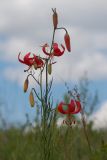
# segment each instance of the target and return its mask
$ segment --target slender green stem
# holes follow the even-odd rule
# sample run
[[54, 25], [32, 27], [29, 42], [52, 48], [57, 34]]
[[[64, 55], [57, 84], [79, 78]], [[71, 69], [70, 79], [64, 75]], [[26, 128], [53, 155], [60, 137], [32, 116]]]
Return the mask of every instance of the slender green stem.
[[63, 30], [61, 29], [65, 30], [66, 33], [68, 33], [67, 29], [63, 27], [59, 27], [55, 29], [58, 29]]
[[[88, 134], [86, 127], [86, 123], [84, 115], [84, 110], [82, 106], [82, 109], [80, 113], [81, 113], [81, 118], [83, 126], [85, 136], [89, 147], [90, 153], [92, 153], [91, 145], [90, 142]], [[78, 97], [79, 102], [80, 101], [80, 97]]]
[[32, 89], [34, 92], [39, 101], [41, 102], [41, 99], [37, 93], [35, 89], [36, 88], [32, 88]]
[[[43, 126], [43, 134], [42, 132], [43, 136], [43, 153], [44, 151], [43, 155], [44, 154], [43, 158], [44, 156], [44, 160], [48, 160], [50, 159], [50, 155], [51, 149], [50, 151], [51, 143], [50, 145], [51, 141], [51, 137], [52, 137], [50, 128], [48, 128], [48, 120], [50, 121], [52, 120], [49, 120], [50, 114], [49, 107], [50, 107], [48, 103], [48, 95], [50, 91], [50, 88], [48, 91], [48, 66], [49, 60], [51, 60], [50, 56], [49, 58], [45, 59], [45, 64], [46, 70], [45, 77], [46, 75], [45, 90], [45, 101], [46, 102], [42, 102], [43, 112], [43, 122], [42, 120], [43, 124], [42, 122]], [[50, 55], [52, 52], [53, 46], [55, 34], [55, 30], [54, 28], [52, 39], [50, 51]], [[44, 99], [42, 100], [43, 101], [44, 101]]]
[[47, 108], [47, 104], [48, 94], [48, 60], [46, 60], [46, 88], [45, 101], [46, 106]]
[[43, 99], [42, 90], [42, 72], [41, 70], [40, 77], [40, 89], [41, 97], [41, 101]]
[[90, 152], [92, 153], [91, 145], [90, 142], [87, 131], [86, 126], [85, 118], [83, 113], [81, 111], [81, 117], [84, 131], [85, 136], [89, 147]]
[[52, 40], [51, 45], [50, 52], [51, 54], [53, 46], [55, 35], [55, 33], [56, 29], [54, 29], [53, 32]]
[[29, 73], [31, 74], [28, 74], [27, 78], [30, 76], [32, 76], [35, 81], [36, 81], [38, 85], [40, 85], [39, 81], [32, 75], [34, 74]]

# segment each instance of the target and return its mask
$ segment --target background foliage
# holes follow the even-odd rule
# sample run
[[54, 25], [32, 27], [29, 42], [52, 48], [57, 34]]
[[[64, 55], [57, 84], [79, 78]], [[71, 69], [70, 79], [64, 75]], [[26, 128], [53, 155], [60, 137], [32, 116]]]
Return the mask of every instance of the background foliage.
[[[81, 120], [76, 117], [77, 121], [78, 124], [74, 126], [70, 127], [69, 127], [65, 125], [57, 126], [57, 119], [61, 116], [57, 112], [54, 120], [51, 125], [50, 129], [51, 141], [51, 145], [47, 146], [47, 149], [52, 149], [51, 155], [51, 159], [50, 160], [100, 160], [107, 160], [107, 130], [93, 130], [92, 128], [93, 122], [86, 123], [87, 132], [91, 146], [91, 152], [90, 152], [84, 132], [84, 128], [83, 128]], [[0, 160], [20, 160], [39, 160], [41, 159], [42, 149], [42, 141], [41, 137], [42, 133], [42, 129], [39, 123], [39, 118], [36, 118], [40, 115], [37, 115], [35, 119], [36, 123], [36, 127], [32, 127], [30, 123], [29, 122], [29, 118], [27, 114], [26, 116], [26, 124], [17, 128], [13, 127], [8, 128], [10, 129], [5, 129], [5, 127], [2, 127], [0, 131]], [[79, 86], [82, 98], [83, 98], [85, 106], [86, 106], [85, 111], [87, 117], [92, 114], [98, 102], [98, 96], [97, 92], [93, 95], [95, 96], [90, 99], [89, 82], [87, 78], [85, 77], [80, 80]], [[69, 95], [66, 93], [63, 98], [65, 102], [69, 101]], [[36, 113], [39, 114], [39, 112]], [[4, 124], [4, 119], [3, 122]]]

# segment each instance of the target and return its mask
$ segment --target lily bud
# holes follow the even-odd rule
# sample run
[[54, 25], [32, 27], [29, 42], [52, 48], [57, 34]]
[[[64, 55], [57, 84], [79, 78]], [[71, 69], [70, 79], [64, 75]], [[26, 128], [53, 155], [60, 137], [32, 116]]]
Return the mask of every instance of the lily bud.
[[52, 64], [50, 62], [48, 65], [48, 74], [50, 74], [51, 76], [52, 70]]
[[54, 10], [53, 17], [53, 23], [54, 29], [56, 29], [58, 24], [58, 15], [56, 11], [57, 10]]
[[28, 79], [27, 77], [24, 83], [24, 87], [23, 88], [25, 93], [27, 91], [29, 82]]
[[31, 107], [34, 107], [35, 103], [33, 93], [31, 90], [29, 97], [29, 100]]
[[68, 33], [66, 33], [64, 37], [65, 44], [68, 51], [70, 52], [71, 50], [70, 37]]

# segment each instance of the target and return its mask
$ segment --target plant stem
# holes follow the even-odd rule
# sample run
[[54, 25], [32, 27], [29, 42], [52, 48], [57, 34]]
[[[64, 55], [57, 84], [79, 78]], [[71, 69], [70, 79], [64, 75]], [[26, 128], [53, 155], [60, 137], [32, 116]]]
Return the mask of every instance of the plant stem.
[[55, 29], [61, 29], [65, 30], [66, 33], [68, 33], [67, 29], [63, 27], [59, 27]]
[[46, 106], [47, 108], [47, 104], [48, 94], [48, 58], [46, 61], [46, 88], [45, 101]]
[[54, 27], [53, 33], [52, 40], [51, 44], [50, 53], [51, 54], [53, 46], [55, 35], [55, 33], [56, 29]]
[[84, 131], [85, 136], [89, 147], [90, 152], [92, 153], [91, 145], [89, 139], [86, 127], [86, 124], [83, 111], [81, 113], [81, 117]]

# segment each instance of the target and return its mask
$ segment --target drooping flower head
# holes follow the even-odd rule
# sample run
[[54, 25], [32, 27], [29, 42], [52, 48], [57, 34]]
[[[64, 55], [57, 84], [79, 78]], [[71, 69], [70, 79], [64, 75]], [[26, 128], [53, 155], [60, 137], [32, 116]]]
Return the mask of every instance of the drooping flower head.
[[39, 68], [43, 67], [44, 63], [42, 59], [34, 54], [34, 62], [37, 66], [37, 68]]
[[72, 123], [76, 124], [75, 123], [75, 119], [71, 116], [80, 112], [82, 108], [81, 109], [81, 105], [80, 101], [74, 100], [72, 99], [69, 104], [63, 103], [65, 102], [60, 102], [57, 108], [58, 112], [60, 112], [62, 114], [67, 115], [67, 116], [66, 120], [63, 120], [63, 125], [64, 123], [71, 127]]
[[21, 51], [18, 56], [18, 60], [22, 63], [28, 65], [29, 67], [33, 65], [34, 61], [34, 60], [33, 56], [31, 59], [30, 55], [31, 53], [30, 52], [25, 55], [23, 59], [24, 60], [20, 59], [20, 57]]
[[80, 112], [81, 110], [81, 105], [80, 101], [74, 100], [70, 100], [72, 101], [68, 104], [67, 104], [63, 102], [60, 103], [57, 108], [58, 108], [58, 112], [62, 113], [63, 114], [76, 114]]
[[47, 55], [51, 57], [56, 56], [58, 57], [63, 55], [65, 50], [65, 48], [61, 43], [62, 50], [60, 49], [57, 43], [53, 43], [52, 50], [52, 52], [51, 53], [47, 52], [46, 48], [47, 50], [47, 46], [48, 48], [49, 46], [47, 43], [42, 46], [42, 51]]
[[33, 57], [30, 57], [31, 52], [30, 54], [30, 52], [28, 53], [24, 56], [23, 60], [21, 59], [20, 58], [20, 54], [22, 53], [19, 53], [18, 58], [19, 61], [24, 64], [29, 66], [30, 67], [36, 64], [36, 67], [39, 68], [43, 67], [44, 63], [42, 59], [34, 54], [33, 53]]

